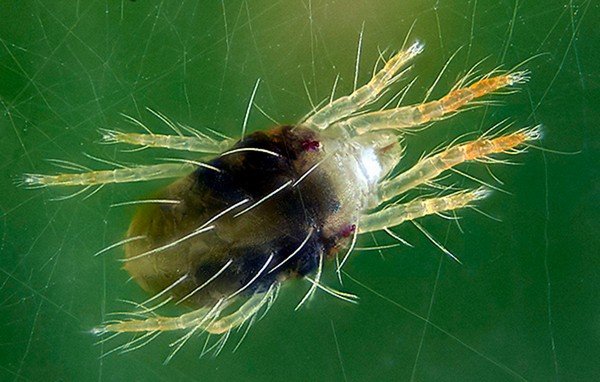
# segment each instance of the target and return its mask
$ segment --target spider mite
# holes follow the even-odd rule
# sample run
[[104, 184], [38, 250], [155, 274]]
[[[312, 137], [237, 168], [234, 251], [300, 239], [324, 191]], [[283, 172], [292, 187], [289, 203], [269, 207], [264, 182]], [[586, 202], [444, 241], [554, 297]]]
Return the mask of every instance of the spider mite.
[[[181, 330], [186, 334], [172, 344], [176, 347], [171, 356], [195, 333], [223, 334], [220, 349], [233, 328], [253, 324], [262, 310], [268, 309], [287, 280], [305, 277], [311, 285], [299, 306], [319, 288], [344, 300], [354, 301], [356, 296], [334, 290], [320, 282], [325, 261], [338, 257], [338, 273], [352, 251], [358, 235], [383, 230], [391, 234], [390, 228], [424, 216], [459, 210], [489, 195], [485, 187], [449, 192], [446, 187], [441, 195], [398, 202], [398, 197], [419, 186], [433, 186], [441, 174], [466, 161], [503, 162], [493, 157], [497, 154], [515, 154], [523, 151], [528, 142], [540, 138], [540, 127], [526, 128], [501, 135], [484, 135], [474, 140], [452, 144], [421, 159], [406, 171], [393, 175], [392, 171], [401, 160], [404, 149], [401, 138], [406, 130], [444, 118], [480, 97], [526, 81], [526, 72], [490, 73], [471, 83], [464, 77], [449, 93], [438, 100], [380, 110], [368, 109], [388, 87], [405, 74], [408, 63], [422, 51], [422, 44], [416, 43], [391, 57], [369, 82], [349, 95], [332, 101], [297, 124], [277, 126], [234, 140], [214, 132], [207, 134], [174, 123], [160, 113], [153, 112], [178, 135], [155, 135], [139, 122], [131, 120], [148, 131], [144, 134], [103, 130], [104, 142], [137, 145], [144, 148], [158, 147], [195, 153], [195, 160], [179, 159], [165, 163], [94, 171], [70, 162], [54, 160], [54, 164], [76, 172], [51, 175], [27, 174], [21, 181], [28, 187], [81, 186], [85, 190], [111, 183], [148, 181], [161, 178], [179, 178], [151, 198], [133, 203], [139, 204], [124, 240], [105, 248], [102, 252], [123, 244], [125, 249], [124, 267], [138, 284], [152, 295], [130, 318], [105, 323], [94, 330], [96, 334], [138, 332], [142, 334], [124, 350], [140, 347], [164, 331]], [[177, 317], [156, 316], [155, 309], [169, 302], [188, 305], [192, 310]]]

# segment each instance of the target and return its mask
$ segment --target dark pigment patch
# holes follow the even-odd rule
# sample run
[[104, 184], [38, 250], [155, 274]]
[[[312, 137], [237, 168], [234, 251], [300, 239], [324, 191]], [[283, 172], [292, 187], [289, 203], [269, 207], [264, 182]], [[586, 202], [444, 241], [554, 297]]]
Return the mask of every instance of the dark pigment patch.
[[[248, 295], [266, 290], [275, 282], [294, 277], [301, 277], [316, 271], [320, 257], [326, 256], [341, 238], [329, 238], [322, 236], [329, 217], [339, 211], [340, 203], [326, 173], [315, 173], [305, 178], [295, 188], [291, 184], [238, 217], [235, 215], [263, 199], [284, 184], [295, 181], [323, 158], [317, 133], [303, 127], [281, 126], [264, 132], [256, 132], [239, 141], [231, 150], [247, 148], [267, 150], [278, 155], [254, 151], [241, 151], [216, 157], [208, 163], [221, 171], [200, 167], [187, 177], [166, 188], [159, 196], [182, 201], [168, 209], [153, 208], [138, 213], [129, 232], [130, 236], [147, 235], [151, 248], [170, 243], [188, 234], [214, 216], [245, 199], [249, 201], [215, 221], [215, 230], [202, 234], [151, 260], [155, 262], [144, 270], [157, 268], [154, 273], [144, 274], [136, 268], [135, 262], [127, 263], [128, 270], [144, 288], [156, 293], [171, 284], [184, 274], [191, 275], [190, 279], [172, 291], [178, 297], [183, 297], [211, 278], [231, 261], [230, 265], [202, 290], [194, 294], [187, 302], [193, 305], [206, 305], [245, 287], [243, 293]], [[306, 241], [298, 252], [281, 266], [277, 267]], [[132, 244], [132, 256], [143, 251]], [[265, 270], [260, 272], [271, 255], [271, 261]], [[178, 260], [185, 257], [183, 264], [172, 259]]]

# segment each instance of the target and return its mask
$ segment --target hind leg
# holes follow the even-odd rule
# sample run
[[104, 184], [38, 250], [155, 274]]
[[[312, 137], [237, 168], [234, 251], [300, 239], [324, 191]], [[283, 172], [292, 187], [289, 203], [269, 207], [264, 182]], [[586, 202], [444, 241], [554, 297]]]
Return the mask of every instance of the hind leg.
[[213, 154], [221, 153], [232, 146], [234, 140], [226, 139], [216, 140], [203, 135], [186, 136], [180, 135], [147, 134], [133, 133], [129, 133], [113, 130], [101, 129], [102, 137], [104, 143], [121, 143], [145, 147], [164, 148], [175, 150]]
[[23, 186], [31, 188], [53, 186], [89, 186], [102, 185], [112, 183], [121, 183], [145, 181], [167, 178], [175, 178], [187, 174], [196, 168], [195, 163], [167, 163], [163, 164], [130, 167], [126, 167], [110, 170], [104, 170], [75, 173], [65, 173], [53, 175], [41, 174], [25, 174], [19, 183]]
[[255, 294], [237, 310], [231, 314], [212, 322], [203, 329], [212, 334], [222, 334], [240, 326], [257, 315], [262, 307], [270, 303], [276, 294], [276, 290], [279, 286], [272, 286], [265, 294]]
[[267, 292], [260, 294], [255, 294], [246, 301], [234, 312], [226, 316], [219, 318], [220, 314], [234, 301], [225, 299], [219, 301], [211, 308], [205, 307], [180, 316], [172, 317], [158, 316], [145, 319], [140, 319], [121, 321], [104, 325], [93, 330], [95, 334], [131, 332], [159, 332], [179, 330], [198, 330], [200, 329], [213, 334], [218, 334], [226, 332], [241, 325], [256, 314], [260, 309], [272, 299], [275, 294], [278, 286], [274, 284]]

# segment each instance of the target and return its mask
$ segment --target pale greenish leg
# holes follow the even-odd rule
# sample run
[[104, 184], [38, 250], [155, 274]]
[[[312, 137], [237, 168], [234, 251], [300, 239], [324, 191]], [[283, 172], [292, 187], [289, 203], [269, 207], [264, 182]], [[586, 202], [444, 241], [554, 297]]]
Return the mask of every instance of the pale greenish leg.
[[411, 168], [389, 180], [383, 181], [378, 188], [378, 196], [381, 203], [404, 193], [409, 190], [434, 179], [445, 171], [465, 162], [469, 161], [486, 159], [490, 155], [503, 153], [512, 154], [521, 152], [518, 148], [531, 141], [539, 139], [541, 135], [540, 125], [532, 128], [522, 129], [512, 133], [493, 138], [487, 138], [483, 137], [476, 140], [458, 145], [451, 146], [436, 154], [422, 159]]
[[22, 178], [20, 182], [22, 186], [31, 188], [51, 186], [88, 186], [101, 185], [113, 183], [121, 183], [147, 181], [151, 180], [169, 178], [176, 178], [188, 174], [192, 171], [197, 168], [199, 163], [166, 163], [161, 164], [131, 167], [126, 167], [110, 170], [104, 170], [76, 173], [65, 173], [53, 175], [39, 174], [25, 174]]
[[278, 286], [274, 285], [267, 292], [260, 294], [255, 294], [240, 306], [237, 310], [230, 314], [221, 318], [218, 318], [222, 311], [228, 307], [233, 301], [225, 299], [219, 301], [214, 307], [210, 308], [205, 307], [176, 317], [169, 317], [159, 316], [138, 320], [130, 320], [112, 323], [96, 328], [92, 331], [96, 334], [131, 332], [159, 332], [192, 329], [196, 330], [201, 329], [212, 334], [221, 334], [241, 325], [256, 315], [261, 308], [267, 304], [276, 293]]
[[164, 148], [175, 150], [213, 154], [218, 154], [230, 148], [234, 143], [233, 139], [222, 138], [218, 140], [209, 137], [205, 135], [196, 134], [192, 136], [153, 134], [129, 133], [112, 130], [101, 129], [103, 142], [108, 143], [121, 143], [145, 147]]
[[303, 124], [312, 127], [320, 129], [325, 129], [333, 123], [349, 116], [355, 112], [377, 100], [384, 90], [397, 80], [399, 75], [398, 72], [413, 58], [423, 50], [423, 45], [417, 41], [407, 49], [399, 52], [390, 59], [381, 70], [377, 72], [367, 84], [357, 89], [351, 94], [338, 99], [319, 110], [307, 119]]
[[159, 316], [138, 320], [128, 320], [104, 325], [93, 329], [93, 334], [133, 332], [143, 332], [168, 331], [192, 328], [205, 319], [210, 310], [209, 308], [202, 308], [197, 310], [187, 313], [177, 317], [167, 317]]
[[450, 211], [462, 208], [477, 200], [484, 198], [488, 194], [488, 190], [484, 188], [480, 188], [473, 190], [469, 190], [457, 192], [443, 197], [418, 199], [403, 204], [393, 205], [380, 211], [365, 215], [360, 219], [359, 233], [364, 233], [382, 230], [399, 225], [407, 221], [411, 221], [424, 216]]
[[334, 125], [341, 127], [352, 135], [360, 135], [372, 131], [390, 129], [400, 129], [420, 126], [429, 122], [438, 120], [457, 111], [474, 100], [509, 86], [526, 82], [528, 78], [528, 72], [515, 72], [493, 77], [485, 77], [468, 86], [450, 91], [447, 95], [437, 100], [424, 103], [371, 112], [349, 118]]
[[204, 330], [212, 334], [221, 334], [230, 331], [230, 330], [240, 326], [253, 317], [259, 312], [262, 307], [269, 303], [269, 302], [276, 293], [278, 286], [276, 285], [270, 288], [265, 294], [256, 294], [251, 297], [237, 310], [231, 314], [219, 319], [216, 321], [211, 323], [204, 328]]

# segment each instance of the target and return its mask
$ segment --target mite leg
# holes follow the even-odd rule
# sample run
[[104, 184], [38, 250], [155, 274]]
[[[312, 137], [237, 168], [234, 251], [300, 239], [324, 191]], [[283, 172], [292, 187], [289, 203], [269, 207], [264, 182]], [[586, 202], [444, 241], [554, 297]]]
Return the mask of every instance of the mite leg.
[[178, 330], [192, 329], [196, 330], [201, 329], [213, 334], [218, 334], [226, 332], [231, 329], [239, 326], [255, 315], [273, 296], [277, 287], [273, 285], [268, 291], [262, 294], [255, 294], [251, 297], [234, 312], [222, 318], [218, 318], [222, 311], [228, 307], [233, 300], [221, 300], [212, 308], [203, 308], [175, 317], [169, 317], [159, 316], [138, 320], [130, 320], [112, 323], [93, 329], [93, 334], [103, 334], [111, 332], [119, 333], [124, 332], [160, 332]]
[[419, 126], [434, 120], [438, 120], [457, 110], [475, 99], [494, 92], [505, 87], [526, 82], [528, 78], [526, 72], [516, 72], [493, 77], [486, 77], [468, 86], [453, 90], [441, 99], [417, 105], [405, 106], [393, 109], [373, 112], [350, 118], [337, 124], [349, 131], [353, 135], [359, 135], [373, 130], [390, 129], [399, 129]]
[[199, 323], [207, 321], [207, 316], [210, 311], [210, 308], [202, 308], [182, 315], [177, 317], [169, 317], [159, 316], [151, 317], [146, 319], [119, 321], [95, 328], [91, 331], [95, 334], [134, 332], [160, 332], [187, 329], [196, 327]]
[[319, 110], [304, 122], [305, 125], [321, 129], [326, 129], [329, 125], [350, 115], [358, 110], [375, 101], [387, 87], [397, 80], [402, 73], [398, 74], [398, 72], [403, 66], [423, 50], [423, 45], [417, 42], [406, 50], [399, 52], [391, 58], [379, 72], [377, 72], [367, 84], [354, 91], [351, 95], [342, 97], [338, 99]]
[[418, 218], [437, 213], [459, 209], [464, 207], [477, 200], [484, 198], [488, 194], [488, 190], [484, 188], [480, 188], [473, 190], [461, 191], [445, 196], [437, 198], [417, 199], [404, 204], [395, 205], [384, 209], [380, 211], [365, 215], [361, 219], [361, 225], [359, 228], [359, 233], [366, 233], [384, 229], [402, 224], [404, 222], [414, 220]]
[[480, 138], [474, 141], [450, 147], [439, 153], [423, 159], [406, 171], [389, 180], [381, 182], [378, 191], [380, 201], [383, 202], [414, 188], [435, 178], [443, 172], [461, 163], [468, 161], [486, 159], [489, 155], [501, 153], [520, 153], [516, 148], [530, 141], [540, 139], [540, 126], [528, 129], [522, 129], [513, 133], [493, 138]]
[[103, 143], [122, 143], [146, 147], [163, 148], [194, 152], [199, 152], [211, 154], [217, 154], [226, 150], [232, 146], [234, 142], [232, 139], [225, 139], [217, 140], [201, 134], [197, 133], [193, 136], [174, 135], [152, 134], [129, 133], [113, 130], [101, 129]]
[[32, 188], [51, 186], [86, 186], [100, 185], [112, 183], [117, 183], [136, 182], [167, 178], [176, 178], [188, 174], [198, 167], [196, 163], [167, 163], [163, 164], [131, 167], [126, 167], [110, 170], [105, 170], [76, 173], [66, 173], [53, 175], [37, 174], [25, 174], [20, 181], [21, 186]]
[[262, 307], [270, 303], [277, 292], [278, 286], [276, 285], [271, 287], [265, 294], [255, 294], [237, 310], [231, 314], [210, 323], [203, 329], [212, 334], [220, 334], [225, 333], [243, 324], [247, 321], [255, 317]]

